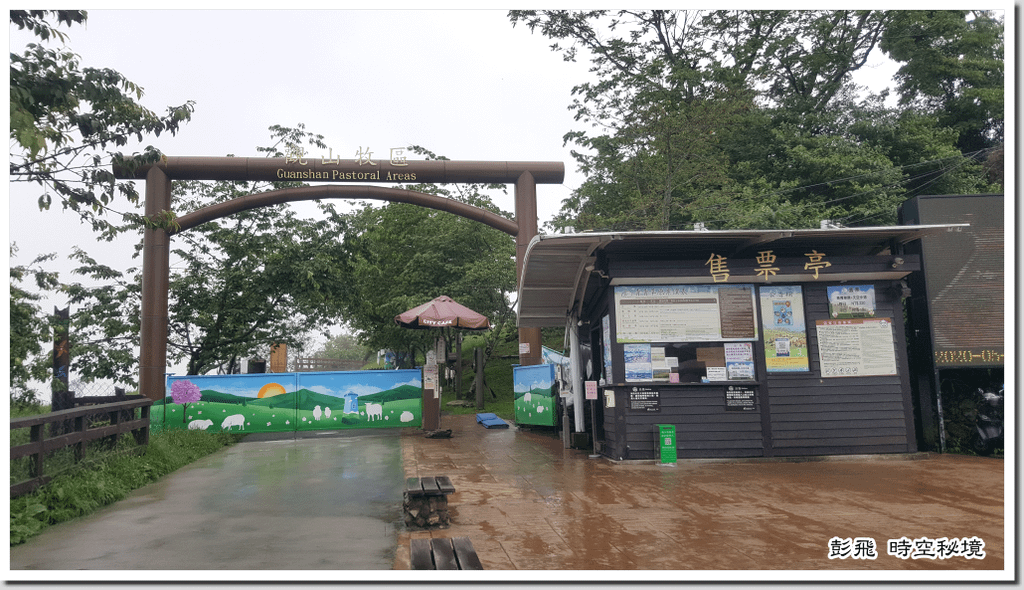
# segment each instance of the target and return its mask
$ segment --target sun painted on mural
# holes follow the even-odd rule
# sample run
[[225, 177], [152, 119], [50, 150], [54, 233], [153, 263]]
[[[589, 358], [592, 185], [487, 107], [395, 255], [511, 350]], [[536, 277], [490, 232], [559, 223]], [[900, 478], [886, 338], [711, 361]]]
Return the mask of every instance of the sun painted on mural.
[[281, 385], [277, 383], [269, 383], [260, 388], [256, 398], [265, 398], [285, 394], [286, 392], [285, 388]]

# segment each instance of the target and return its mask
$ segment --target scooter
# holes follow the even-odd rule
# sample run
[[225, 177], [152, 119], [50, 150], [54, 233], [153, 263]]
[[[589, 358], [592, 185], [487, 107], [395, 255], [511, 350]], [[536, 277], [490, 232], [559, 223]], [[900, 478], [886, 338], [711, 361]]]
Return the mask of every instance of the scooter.
[[977, 392], [978, 396], [978, 406], [975, 430], [972, 445], [974, 452], [982, 456], [990, 456], [995, 449], [1003, 446], [1004, 437], [1003, 414], [1004, 390], [1002, 386], [997, 392], [979, 388]]

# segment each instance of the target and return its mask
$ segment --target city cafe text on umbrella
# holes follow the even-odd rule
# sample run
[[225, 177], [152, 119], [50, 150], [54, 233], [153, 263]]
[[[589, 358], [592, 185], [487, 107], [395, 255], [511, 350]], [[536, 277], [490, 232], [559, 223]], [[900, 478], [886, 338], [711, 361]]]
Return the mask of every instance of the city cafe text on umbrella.
[[[440, 329], [447, 332], [454, 330], [485, 330], [491, 328], [487, 317], [464, 306], [446, 296], [441, 296], [398, 315], [394, 319], [397, 325], [412, 329]], [[433, 430], [439, 426], [440, 416], [440, 395], [436, 393], [428, 396], [425, 391], [423, 413], [423, 430]], [[456, 332], [456, 370], [457, 396], [459, 393], [458, 388], [461, 383], [461, 333]]]

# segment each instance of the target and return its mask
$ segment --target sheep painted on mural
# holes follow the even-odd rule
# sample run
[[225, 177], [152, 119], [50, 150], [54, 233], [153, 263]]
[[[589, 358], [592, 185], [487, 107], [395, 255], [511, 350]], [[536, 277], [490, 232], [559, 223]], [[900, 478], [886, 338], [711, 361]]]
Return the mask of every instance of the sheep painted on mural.
[[365, 404], [365, 408], [368, 422], [372, 420], [375, 415], [377, 419], [383, 419], [383, 413], [382, 404], [372, 403], [369, 402]]
[[213, 421], [208, 419], [206, 420], [194, 420], [188, 424], [188, 430], [206, 430], [213, 425]]
[[322, 413], [320, 405], [316, 405], [313, 411], [313, 415], [315, 420], [318, 421], [320, 420]]
[[523, 397], [524, 402], [528, 403], [532, 401], [532, 396], [531, 392], [526, 392]]
[[325, 418], [329, 420], [331, 416], [331, 410], [329, 407], [325, 407], [324, 410], [324, 414]]
[[221, 429], [224, 430], [230, 430], [234, 426], [239, 426], [241, 430], [244, 430], [244, 416], [241, 414], [236, 414], [229, 416], [222, 422]]

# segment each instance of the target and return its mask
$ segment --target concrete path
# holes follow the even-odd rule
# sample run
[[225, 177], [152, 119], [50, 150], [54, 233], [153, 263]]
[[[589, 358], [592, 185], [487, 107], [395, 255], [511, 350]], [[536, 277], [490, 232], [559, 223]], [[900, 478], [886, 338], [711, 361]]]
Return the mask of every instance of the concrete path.
[[[11, 548], [11, 570], [126, 570], [129, 579], [148, 579], [129, 570], [238, 570], [238, 580], [279, 580], [295, 571], [319, 582], [350, 580], [354, 570], [395, 569], [371, 575], [374, 580], [578, 581], [695, 580], [853, 580], [974, 582], [1012, 580], [1014, 561], [1005, 562], [1004, 461], [951, 455], [863, 456], [807, 461], [761, 460], [681, 461], [675, 466], [612, 463], [563, 446], [557, 437], [531, 430], [487, 430], [468, 416], [443, 416], [442, 427], [454, 430], [451, 439], [427, 439], [421, 430], [360, 431], [273, 441], [260, 434], [175, 473], [91, 517], [51, 528], [25, 545]], [[402, 525], [401, 496], [405, 476], [449, 475], [458, 491], [448, 497], [452, 526], [436, 530], [409, 530]], [[469, 536], [487, 572], [408, 572], [410, 538]], [[940, 539], [983, 539], [985, 557], [905, 558], [888, 554], [889, 539]], [[830, 540], [873, 539], [876, 559], [833, 558]], [[209, 579], [202, 571], [182, 579]]]
[[[454, 429], [451, 439], [426, 439], [409, 430], [402, 436], [406, 476], [449, 475], [458, 492], [449, 496], [452, 527], [433, 531], [401, 531], [395, 569], [408, 569], [409, 538], [469, 536], [486, 570], [596, 570], [657, 571], [678, 570], [669, 579], [705, 579], [700, 572], [753, 571], [740, 579], [767, 580], [758, 570], [859, 570], [883, 574], [881, 579], [954, 581], [958, 570], [1004, 570], [1004, 464], [1002, 460], [951, 455], [861, 456], [797, 462], [781, 460], [689, 460], [670, 467], [653, 464], [617, 464], [564, 448], [559, 438], [526, 430], [488, 430], [476, 424], [473, 416], [443, 417], [442, 427]], [[888, 540], [906, 538], [910, 540], [974, 537], [984, 540], [984, 559], [962, 557], [905, 559], [888, 554]], [[877, 559], [828, 558], [831, 539], [873, 538]], [[1011, 574], [963, 572], [964, 579], [975, 581], [1013, 578]], [[640, 580], [644, 574], [600, 575], [599, 580]], [[845, 580], [847, 574], [831, 574], [825, 576]]]
[[270, 435], [251, 435], [246, 441], [207, 457], [131, 494], [128, 498], [90, 516], [50, 528], [27, 543], [10, 549], [11, 570], [357, 570], [390, 569], [394, 562], [404, 482], [398, 429], [351, 432], [307, 438], [276, 440]]

